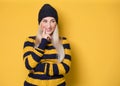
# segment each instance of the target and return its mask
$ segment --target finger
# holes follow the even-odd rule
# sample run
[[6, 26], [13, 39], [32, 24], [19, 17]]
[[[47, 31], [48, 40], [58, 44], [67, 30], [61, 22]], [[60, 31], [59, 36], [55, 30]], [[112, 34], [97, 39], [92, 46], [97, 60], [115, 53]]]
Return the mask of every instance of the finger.
[[47, 39], [50, 40], [51, 40], [51, 36], [47, 34]]
[[51, 38], [51, 36], [49, 35], [50, 40]]
[[44, 29], [45, 31], [45, 35], [46, 33], [46, 29]]
[[43, 29], [43, 34], [45, 34], [45, 29]]

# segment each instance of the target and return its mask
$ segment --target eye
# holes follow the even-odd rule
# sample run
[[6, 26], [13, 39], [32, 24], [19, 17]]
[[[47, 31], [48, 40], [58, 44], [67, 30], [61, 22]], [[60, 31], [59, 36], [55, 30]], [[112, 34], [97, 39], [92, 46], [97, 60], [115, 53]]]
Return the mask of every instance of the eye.
[[52, 24], [53, 23], [57, 22], [55, 20], [51, 20]]
[[43, 20], [43, 22], [47, 23], [47, 20]]

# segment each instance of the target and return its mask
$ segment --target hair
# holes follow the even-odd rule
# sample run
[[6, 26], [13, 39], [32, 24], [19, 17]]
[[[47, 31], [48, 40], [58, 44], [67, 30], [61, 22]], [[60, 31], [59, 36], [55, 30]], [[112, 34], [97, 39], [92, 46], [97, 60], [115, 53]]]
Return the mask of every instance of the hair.
[[[57, 56], [59, 57], [57, 57], [59, 62], [61, 62], [64, 58], [65, 55], [63, 46], [61, 42], [61, 40], [59, 36], [58, 25], [56, 25], [56, 27], [52, 35], [52, 37], [51, 41], [53, 45], [56, 49], [57, 51]], [[40, 29], [41, 24], [39, 24], [40, 26], [38, 27], [39, 31], [38, 29], [40, 35], [41, 33], [42, 35], [42, 31], [41, 27]], [[40, 38], [41, 38], [41, 37], [40, 36]], [[41, 39], [40, 40], [41, 42]]]

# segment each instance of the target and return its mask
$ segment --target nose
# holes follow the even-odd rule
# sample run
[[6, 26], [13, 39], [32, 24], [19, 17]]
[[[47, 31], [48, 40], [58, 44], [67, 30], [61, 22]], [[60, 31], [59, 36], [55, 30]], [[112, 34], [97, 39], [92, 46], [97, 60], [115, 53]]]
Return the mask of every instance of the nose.
[[51, 25], [49, 21], [46, 26], [48, 29], [52, 26]]

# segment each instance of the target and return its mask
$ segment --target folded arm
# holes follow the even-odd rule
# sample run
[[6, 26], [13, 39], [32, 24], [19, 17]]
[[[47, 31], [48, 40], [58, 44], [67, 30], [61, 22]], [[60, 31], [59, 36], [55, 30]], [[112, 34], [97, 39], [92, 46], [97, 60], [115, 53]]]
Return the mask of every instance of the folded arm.
[[56, 63], [44, 63], [44, 66], [43, 63], [40, 63], [36, 66], [35, 71], [38, 71], [43, 72], [43, 71], [48, 75], [52, 76], [57, 75], [63, 75], [69, 72], [69, 71], [71, 67], [71, 50], [70, 45], [67, 40], [64, 40], [64, 44], [63, 44], [65, 55], [65, 56], [62, 62]]
[[23, 50], [23, 58], [25, 65], [25, 67], [29, 70], [31, 70], [35, 68], [40, 61], [41, 57], [43, 56], [45, 47], [47, 43], [47, 40], [43, 38], [42, 37], [41, 42], [38, 47], [39, 48], [34, 48], [34, 46], [35, 44], [33, 39], [29, 37], [27, 37], [24, 43]]

